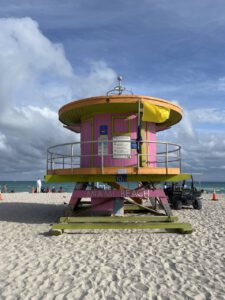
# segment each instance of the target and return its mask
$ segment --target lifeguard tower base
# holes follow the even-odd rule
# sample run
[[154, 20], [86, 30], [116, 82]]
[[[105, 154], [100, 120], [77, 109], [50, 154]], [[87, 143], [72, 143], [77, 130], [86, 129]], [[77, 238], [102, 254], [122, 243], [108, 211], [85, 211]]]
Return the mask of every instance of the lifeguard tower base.
[[[97, 229], [176, 229], [183, 233], [190, 233], [192, 228], [190, 223], [177, 223], [177, 217], [172, 216], [172, 212], [163, 188], [158, 186], [159, 183], [180, 181], [189, 178], [190, 174], [181, 174], [181, 147], [176, 144], [157, 141], [157, 132], [168, 129], [182, 119], [182, 109], [178, 105], [159, 98], [135, 95], [125, 89], [121, 83], [122, 78], [118, 76], [118, 85], [104, 96], [93, 97], [70, 102], [59, 109], [59, 119], [67, 129], [80, 134], [80, 141], [52, 146], [47, 150], [47, 173], [45, 177], [47, 182], [75, 182], [75, 187], [64, 217], [60, 218], [59, 223], [52, 225], [51, 234], [60, 234], [66, 230]], [[143, 216], [136, 216], [137, 212], [148, 212]], [[132, 216], [126, 216], [128, 212], [133, 212]]]

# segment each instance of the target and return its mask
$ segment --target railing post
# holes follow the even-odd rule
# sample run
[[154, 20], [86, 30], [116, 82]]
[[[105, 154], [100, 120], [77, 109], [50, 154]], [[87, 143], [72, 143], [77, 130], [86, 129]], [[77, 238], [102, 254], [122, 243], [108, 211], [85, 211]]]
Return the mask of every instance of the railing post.
[[179, 147], [179, 151], [178, 152], [179, 156], [180, 168], [180, 174], [181, 172], [181, 147]]
[[49, 154], [47, 150], [47, 156], [46, 169], [46, 174], [48, 174], [48, 156]]
[[141, 154], [137, 153], [137, 167], [139, 173], [140, 163], [140, 155]]
[[73, 144], [71, 144], [71, 170], [73, 167]]
[[55, 163], [55, 157], [53, 152], [52, 157], [52, 168], [54, 171]]
[[103, 140], [101, 143], [101, 166], [102, 174], [104, 174], [104, 162], [103, 149]]
[[[140, 146], [140, 142], [136, 140], [137, 146], [137, 153], [135, 154], [131, 151], [131, 158], [136, 154], [137, 160], [136, 165], [134, 165], [137, 169], [137, 173], [142, 167], [142, 157], [145, 155], [147, 161], [146, 165], [151, 167], [151, 152], [148, 151], [152, 144], [156, 144], [156, 152], [154, 156], [156, 160], [155, 162], [156, 166], [159, 159], [159, 163], [163, 164], [163, 160], [167, 175], [170, 167], [176, 166], [176, 168], [180, 168], [180, 173], [182, 168], [181, 153], [181, 148], [179, 145], [170, 143], [162, 142], [151, 141], [147, 142], [142, 140], [142, 143], [148, 143], [147, 151], [144, 153], [139, 152]], [[82, 152], [80, 155], [76, 155], [74, 145], [80, 144], [81, 149], [81, 143], [76, 143], [72, 142], [74, 143], [69, 143], [58, 145], [48, 148], [47, 153], [47, 165], [46, 167], [47, 175], [50, 170], [54, 171], [54, 168], [60, 164], [60, 168], [70, 168], [69, 166], [71, 163], [71, 170], [78, 165], [76, 163], [76, 158], [79, 157], [81, 164]], [[110, 157], [111, 159], [112, 155], [108, 153], [107, 149], [109, 141], [107, 140], [100, 140], [96, 141], [93, 141], [99, 144], [98, 153], [98, 159], [101, 160], [101, 174], [104, 174], [104, 156]], [[68, 147], [66, 153], [59, 152], [58, 147], [64, 147], [64, 146]], [[128, 143], [128, 141], [118, 141], [118, 143]], [[160, 145], [160, 149], [158, 153], [157, 145]], [[67, 153], [71, 150], [71, 154]], [[96, 157], [95, 153], [92, 157]], [[85, 156], [90, 156], [89, 154]], [[162, 158], [164, 154], [164, 159]]]
[[53, 170], [53, 157], [52, 159], [53, 154], [51, 152], [50, 159], [51, 170]]
[[166, 143], [166, 173], [168, 173], [168, 143]]

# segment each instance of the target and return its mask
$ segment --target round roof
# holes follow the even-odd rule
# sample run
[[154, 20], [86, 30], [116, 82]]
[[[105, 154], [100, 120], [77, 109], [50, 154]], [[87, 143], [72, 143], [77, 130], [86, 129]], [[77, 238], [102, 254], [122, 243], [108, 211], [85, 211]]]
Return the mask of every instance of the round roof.
[[170, 102], [163, 99], [153, 97], [136, 95], [123, 95], [111, 95], [92, 97], [71, 102], [61, 107], [59, 111], [59, 120], [66, 125], [71, 126], [81, 123], [82, 118], [92, 116], [97, 113], [138, 113], [139, 103], [147, 102], [154, 105], [170, 109], [170, 115], [168, 119], [163, 123], [158, 124], [158, 130], [162, 130], [167, 128], [177, 123], [181, 120], [183, 111], [181, 107], [175, 104]]

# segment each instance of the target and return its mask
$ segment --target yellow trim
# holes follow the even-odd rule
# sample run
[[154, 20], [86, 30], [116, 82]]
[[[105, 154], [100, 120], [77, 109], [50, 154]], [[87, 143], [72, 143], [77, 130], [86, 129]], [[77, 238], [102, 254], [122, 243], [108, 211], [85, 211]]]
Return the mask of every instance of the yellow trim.
[[[112, 134], [113, 136], [118, 135], [129, 135], [131, 132], [131, 121], [130, 116], [125, 115], [123, 116], [112, 116]], [[115, 129], [115, 119], [127, 119], [128, 121], [128, 131], [122, 132], [116, 132]]]
[[[77, 174], [67, 175], [58, 175], [52, 174], [54, 175], [45, 175], [45, 181], [48, 182], [116, 182], [116, 175], [81, 175]], [[187, 174], [183, 173], [184, 174], [172, 175], [152, 174], [148, 175], [144, 174], [144, 175], [139, 174], [137, 175], [127, 175], [127, 181], [130, 182], [142, 182], [140, 181], [147, 182], [154, 182], [158, 183], [163, 182], [176, 182], [186, 180], [191, 178], [191, 174]]]
[[72, 125], [81, 122], [81, 119], [86, 115], [91, 113], [94, 114], [97, 112], [102, 114], [107, 113], [123, 113], [134, 114], [138, 112], [138, 106], [139, 98], [142, 103], [146, 102], [154, 105], [170, 109], [170, 114], [169, 118], [165, 122], [158, 125], [161, 128], [165, 129], [177, 123], [181, 120], [183, 111], [179, 106], [175, 104], [162, 99], [152, 97], [132, 95], [112, 95], [108, 96], [102, 96], [89, 98], [76, 101], [67, 104], [60, 108], [59, 113], [59, 118], [61, 122], [67, 125]]
[[82, 122], [86, 121], [87, 120], [95, 118], [94, 117], [93, 113], [89, 113], [91, 114], [84, 115], [81, 120], [82, 120]]
[[[156, 168], [150, 167], [139, 167], [141, 168], [133, 167], [122, 167], [123, 170], [126, 170], [126, 174], [168, 174], [173, 175], [180, 174], [180, 168], [172, 168], [154, 167]], [[75, 174], [80, 175], [95, 175], [102, 174], [102, 168], [94, 167], [92, 168], [78, 168], [70, 169], [72, 168], [66, 169], [60, 169], [50, 170], [49, 169], [48, 174], [67, 175]], [[104, 170], [104, 174], [118, 174], [118, 170], [121, 170], [121, 167], [105, 167]]]

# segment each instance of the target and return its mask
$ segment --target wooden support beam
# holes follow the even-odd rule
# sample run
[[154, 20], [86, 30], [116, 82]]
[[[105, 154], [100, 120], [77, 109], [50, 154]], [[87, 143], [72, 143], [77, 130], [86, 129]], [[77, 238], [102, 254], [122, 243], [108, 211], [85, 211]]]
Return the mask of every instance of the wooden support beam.
[[141, 216], [117, 217], [113, 217], [109, 216], [111, 217], [61, 217], [59, 220], [60, 223], [100, 223], [98, 222], [107, 223], [123, 223], [130, 222], [128, 223], [143, 222], [173, 222], [178, 221], [178, 217], [176, 216], [170, 216], [172, 217], [164, 216]]
[[101, 230], [116, 229], [114, 230], [135, 229], [171, 229], [176, 230], [181, 233], [190, 233], [192, 232], [192, 228], [191, 224], [187, 223], [164, 222], [156, 222], [136, 223], [132, 223], [126, 222], [128, 223], [62, 223], [54, 224], [52, 225], [52, 229], [50, 230], [50, 234], [55, 235], [53, 234], [57, 235], [62, 234], [64, 230], [91, 230], [96, 229]]
[[[45, 176], [45, 180], [48, 182], [116, 182], [116, 175], [100, 174], [95, 175], [91, 174], [79, 174], [77, 169], [71, 169], [69, 170], [68, 171], [68, 175], [64, 174], [58, 174], [56, 169], [55, 171], [50, 172], [46, 175]], [[153, 174], [127, 174], [127, 181], [130, 182], [137, 182], [141, 181], [146, 182], [175, 182], [189, 179], [192, 176], [189, 174], [180, 174], [176, 175], [172, 174], [171, 175]]]

